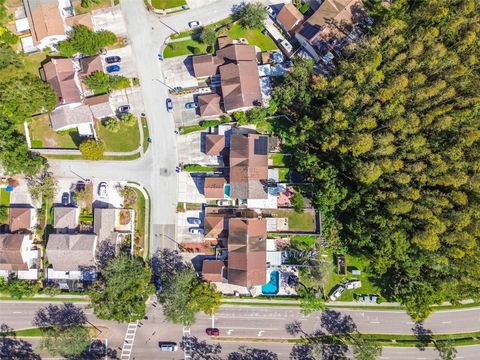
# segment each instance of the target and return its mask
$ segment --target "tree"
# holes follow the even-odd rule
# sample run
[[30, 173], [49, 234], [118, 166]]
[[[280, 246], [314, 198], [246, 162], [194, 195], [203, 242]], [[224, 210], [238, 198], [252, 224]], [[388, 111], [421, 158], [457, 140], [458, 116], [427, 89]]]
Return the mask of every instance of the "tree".
[[125, 255], [122, 255], [111, 260], [106, 267], [101, 270], [99, 278], [90, 289], [89, 294], [95, 315], [101, 319], [112, 320], [119, 322], [130, 322], [142, 319], [145, 315], [145, 303], [149, 295], [153, 292], [153, 288], [150, 282], [151, 278], [151, 273], [140, 258], [135, 257], [131, 258]]
[[137, 118], [134, 114], [130, 113], [125, 113], [121, 115], [120, 119], [121, 123], [125, 124], [127, 126], [132, 127], [137, 125], [138, 123]]
[[264, 25], [263, 24], [267, 16], [266, 10], [263, 4], [259, 2], [247, 3], [243, 2], [234, 8], [233, 15], [234, 20], [238, 20], [243, 28], [251, 28], [262, 29]]
[[23, 65], [21, 60], [18, 54], [9, 46], [0, 44], [0, 69], [4, 69], [8, 66], [13, 66], [19, 68]]
[[66, 327], [55, 326], [42, 329], [43, 336], [41, 343], [41, 348], [48, 350], [49, 353], [55, 356], [58, 355], [66, 357], [73, 357], [82, 354], [88, 347], [90, 343], [90, 337], [88, 329], [84, 326], [78, 325], [73, 325]]
[[253, 360], [257, 359], [262, 360], [278, 360], [278, 355], [275, 353], [265, 349], [258, 349], [249, 347], [245, 345], [241, 345], [237, 351], [229, 354], [227, 360]]
[[323, 310], [325, 306], [324, 302], [320, 294], [315, 293], [311, 290], [305, 290], [300, 293], [301, 296], [300, 303], [301, 310], [304, 315], [308, 315], [314, 312]]
[[385, 19], [377, 22], [362, 39], [361, 46], [353, 44], [337, 55], [328, 77], [315, 75], [309, 62], [297, 61], [294, 71], [283, 76], [272, 95], [280, 114], [287, 114], [291, 121], [276, 129], [287, 151], [292, 153], [292, 165], [313, 188], [313, 205], [321, 211], [323, 229], [332, 241], [337, 241], [351, 252], [370, 260], [376, 282], [383, 284], [382, 294], [390, 300], [404, 303], [413, 319], [422, 319], [429, 315], [433, 304], [475, 297], [480, 288], [476, 280], [480, 274], [479, 210], [478, 205], [480, 183], [477, 178], [480, 125], [477, 119], [480, 73], [477, 67], [480, 44], [473, 39], [479, 38], [480, 15], [470, 0], [448, 0], [440, 2], [417, 2], [410, 8], [405, 0], [399, 0], [390, 7]]
[[104, 155], [105, 147], [104, 142], [100, 140], [88, 139], [80, 144], [79, 149], [82, 154], [83, 157], [88, 160], [99, 160], [103, 159]]
[[102, 125], [109, 131], [115, 133], [119, 131], [120, 127], [120, 122], [117, 118], [111, 117], [102, 120]]
[[168, 321], [186, 326], [192, 325], [195, 321], [196, 312], [202, 311], [208, 315], [213, 315], [220, 306], [220, 295], [211, 284], [202, 282], [197, 276], [194, 269], [187, 268], [174, 274], [172, 281], [158, 294], [159, 300], [163, 305], [163, 310], [165, 317]]
[[57, 181], [52, 175], [52, 173], [44, 172], [39, 175], [35, 176], [29, 176], [26, 178], [29, 191], [31, 195], [33, 200], [38, 202], [42, 199], [46, 201], [52, 202], [56, 192]]
[[200, 41], [205, 44], [209, 46], [214, 46], [217, 38], [217, 34], [215, 30], [211, 27], [203, 27], [201, 30], [200, 37]]
[[22, 173], [28, 175], [34, 175], [40, 172], [44, 167], [46, 163], [45, 159], [37, 154], [30, 152], [25, 142], [23, 135], [16, 131], [14, 128], [10, 127], [3, 134], [5, 135], [0, 140], [0, 162], [6, 174], [13, 175]]
[[362, 338], [359, 334], [355, 334], [350, 336], [350, 342], [352, 343], [351, 348], [355, 360], [376, 360], [382, 353], [382, 347], [373, 341]]
[[94, 56], [98, 54], [100, 50], [108, 46], [115, 44], [117, 40], [117, 38], [115, 34], [109, 31], [104, 30], [96, 32], [93, 31], [86, 26], [82, 25], [77, 25], [69, 34], [69, 39], [59, 42], [56, 46], [59, 52], [66, 57], [70, 57], [78, 53], [88, 56]]
[[304, 211], [304, 199], [303, 195], [300, 192], [296, 191], [292, 198], [292, 204], [294, 208], [295, 212], [299, 213], [303, 213]]
[[31, 297], [38, 293], [39, 288], [37, 284], [31, 284], [27, 281], [20, 280], [14, 279], [10, 279], [7, 284], [7, 291], [12, 298], [16, 299], [20, 299], [24, 297]]
[[49, 285], [45, 287], [44, 287], [42, 291], [42, 293], [43, 293], [49, 296], [54, 297], [61, 294], [61, 288], [60, 290], [59, 286], [53, 285]]
[[117, 90], [126, 88], [130, 86], [130, 81], [128, 78], [118, 75], [112, 75], [99, 71], [95, 71], [84, 79], [85, 84], [96, 94], [101, 94], [106, 93], [112, 90]]
[[435, 348], [436, 348], [439, 354], [440, 358], [440, 360], [452, 360], [456, 359], [457, 349], [453, 346], [453, 342], [451, 340], [447, 340], [445, 341], [434, 341]]

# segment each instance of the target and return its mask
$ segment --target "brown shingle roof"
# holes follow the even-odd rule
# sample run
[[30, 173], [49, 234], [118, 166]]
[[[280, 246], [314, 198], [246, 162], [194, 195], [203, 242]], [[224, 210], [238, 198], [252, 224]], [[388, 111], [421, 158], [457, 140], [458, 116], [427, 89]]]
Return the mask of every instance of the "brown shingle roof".
[[276, 20], [283, 26], [286, 31], [290, 31], [297, 26], [300, 21], [303, 20], [303, 16], [297, 8], [291, 3], [286, 3], [282, 8], [278, 14]]
[[24, 239], [24, 235], [18, 234], [0, 234], [0, 270], [12, 271], [23, 270], [28, 270], [28, 266], [24, 261], [22, 257], [21, 251], [22, 245]]
[[248, 219], [230, 218], [229, 223], [228, 252], [228, 282], [231, 284], [248, 287], [266, 284], [266, 219]]
[[106, 240], [110, 240], [111, 236], [115, 233], [115, 228], [117, 219], [116, 216], [116, 209], [110, 208], [111, 209], [103, 208], [94, 208], [94, 232], [98, 235], [98, 239], [99, 243]]
[[222, 154], [225, 149], [226, 143], [225, 136], [223, 135], [211, 134], [207, 134], [206, 137], [206, 154], [209, 155], [214, 156], [218, 156], [222, 155]]
[[53, 266], [53, 270], [58, 271], [76, 271], [81, 270], [82, 267], [91, 267], [95, 265], [95, 252], [97, 241], [97, 236], [92, 234], [77, 234], [73, 235], [63, 234], [50, 234], [48, 240], [46, 250], [49, 263]]
[[226, 231], [228, 227], [228, 223], [226, 218], [221, 215], [210, 215], [206, 214], [204, 222], [204, 230], [206, 239], [217, 239], [226, 237]]
[[230, 63], [220, 67], [221, 85], [225, 111], [228, 112], [247, 107], [252, 107], [261, 104], [262, 98], [259, 79], [258, 68], [256, 61], [242, 61], [237, 63]]
[[233, 44], [233, 41], [229, 36], [225, 35], [221, 35], [223, 36], [219, 36], [217, 39], [218, 48], [221, 49], [229, 45]]
[[15, 232], [23, 230], [29, 230], [32, 226], [31, 220], [32, 210], [31, 208], [21, 208], [9, 207], [9, 227], [11, 232]]
[[194, 56], [192, 60], [193, 64], [194, 73], [197, 78], [205, 77], [214, 75], [217, 71], [219, 63], [215, 62], [219, 59], [209, 54], [203, 55]]
[[93, 73], [93, 72], [98, 71], [103, 72], [103, 67], [102, 62], [100, 56], [96, 56], [92, 57], [87, 57], [81, 58], [79, 61], [80, 69], [80, 77], [86, 77]]
[[93, 30], [93, 25], [92, 18], [90, 13], [85, 13], [87, 14], [75, 15], [77, 16], [68, 17], [66, 20], [66, 24], [71, 27], [77, 26], [79, 25], [83, 25]]
[[219, 260], [212, 260], [204, 259], [202, 265], [202, 276], [204, 280], [212, 282], [220, 282], [222, 281], [222, 277], [223, 269], [225, 265], [223, 261]]
[[59, 4], [57, 0], [24, 0], [24, 6], [29, 23], [34, 44], [37, 45], [46, 37], [51, 36], [58, 36], [65, 35], [65, 30], [62, 18], [59, 11]]
[[201, 116], [209, 116], [218, 115], [222, 113], [221, 106], [220, 107], [221, 97], [217, 94], [207, 94], [198, 96], [199, 110]]
[[205, 198], [210, 199], [223, 199], [224, 197], [224, 186], [227, 182], [225, 178], [221, 177], [206, 177], [204, 183], [204, 192]]
[[100, 119], [111, 116], [115, 114], [110, 103], [109, 98], [109, 94], [105, 94], [103, 95], [93, 96], [84, 99], [84, 104], [89, 106], [92, 113], [95, 118]]
[[266, 190], [266, 182], [268, 178], [268, 136], [257, 134], [232, 134], [230, 141], [230, 175], [231, 197], [235, 199], [265, 199], [269, 196]]
[[77, 85], [75, 78], [75, 73], [72, 61], [71, 59], [52, 59], [43, 66], [46, 81], [51, 85], [57, 96], [57, 105], [76, 103], [81, 102], [80, 90]]

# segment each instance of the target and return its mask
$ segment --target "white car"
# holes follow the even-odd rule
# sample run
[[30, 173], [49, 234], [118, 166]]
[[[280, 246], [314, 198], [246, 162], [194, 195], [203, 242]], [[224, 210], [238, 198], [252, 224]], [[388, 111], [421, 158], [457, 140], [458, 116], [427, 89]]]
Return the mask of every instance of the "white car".
[[229, 200], [219, 200], [216, 202], [217, 206], [230, 206], [230, 204], [231, 204]]
[[361, 287], [362, 285], [360, 280], [350, 280], [350, 281], [346, 283], [345, 287], [348, 289], [356, 289]]
[[197, 28], [203, 25], [202, 24], [200, 21], [192, 21], [188, 23], [188, 26], [191, 28]]
[[333, 301], [336, 301], [342, 294], [345, 290], [345, 289], [346, 288], [341, 285], [339, 285], [335, 290], [331, 296], [330, 295], [330, 299]]
[[189, 232], [193, 234], [198, 234], [202, 235], [204, 234], [204, 230], [201, 228], [191, 228], [190, 227]]
[[107, 183], [103, 182], [101, 182], [98, 187], [98, 195], [103, 198], [106, 198], [107, 196], [107, 190], [108, 186]]
[[168, 352], [174, 352], [178, 350], [178, 348], [176, 344], [174, 343], [167, 343], [163, 344], [160, 344], [160, 347], [161, 351]]

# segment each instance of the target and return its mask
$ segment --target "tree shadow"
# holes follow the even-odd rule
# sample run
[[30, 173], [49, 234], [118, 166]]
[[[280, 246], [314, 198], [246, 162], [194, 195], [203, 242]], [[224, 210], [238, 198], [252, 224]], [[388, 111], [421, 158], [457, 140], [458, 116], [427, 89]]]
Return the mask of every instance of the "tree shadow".
[[294, 321], [285, 325], [285, 328], [288, 334], [292, 335], [292, 336], [300, 334], [300, 333], [305, 334], [302, 328], [301, 327], [302, 323], [300, 321], [296, 320], [294, 320]]
[[152, 274], [152, 279], [155, 286], [157, 292], [159, 292], [163, 286], [163, 288], [169, 285], [173, 278], [173, 275], [179, 271], [187, 267], [183, 261], [182, 257], [176, 252], [168, 249], [162, 249], [164, 250], [159, 250], [151, 257], [150, 263]]
[[115, 258], [116, 254], [116, 245], [108, 241], [102, 241], [97, 251], [96, 257], [97, 263], [100, 269], [101, 269], [105, 268], [112, 259]]
[[34, 353], [32, 346], [29, 342], [14, 337], [14, 331], [11, 327], [6, 324], [1, 324], [0, 327], [1, 336], [0, 339], [0, 359], [11, 359], [34, 360], [40, 360], [41, 358], [39, 355]]
[[416, 336], [417, 340], [416, 346], [419, 350], [424, 351], [427, 346], [432, 342], [433, 338], [432, 336], [433, 334], [431, 330], [424, 327], [424, 325], [423, 321], [417, 321], [412, 329], [413, 334]]
[[188, 337], [183, 337], [181, 343], [180, 341], [180, 346], [183, 351], [190, 354], [192, 360], [221, 360], [221, 357], [219, 355], [221, 352], [222, 348], [220, 344], [210, 344], [205, 341], [206, 340], [200, 341], [197, 337], [192, 336]]
[[357, 327], [350, 315], [343, 315], [339, 312], [330, 309], [326, 309], [321, 316], [321, 325], [328, 333], [333, 334], [346, 334], [354, 332], [357, 330]]
[[89, 349], [86, 350], [81, 354], [75, 357], [68, 357], [68, 359], [73, 360], [98, 360], [107, 358], [112, 360], [119, 359], [118, 355], [117, 350], [109, 348], [106, 349], [106, 355], [105, 352], [105, 345], [103, 341], [97, 340], [93, 340], [90, 345]]
[[55, 305], [51, 304], [44, 308], [39, 309], [36, 314], [33, 321], [33, 325], [40, 327], [53, 326], [58, 326], [65, 327], [73, 325], [84, 325], [87, 320], [85, 315], [83, 309], [77, 307], [71, 303], [65, 303], [62, 305]]
[[312, 353], [312, 348], [308, 345], [303, 344], [301, 345], [294, 345], [290, 354], [290, 359], [293, 360], [315, 360]]
[[259, 349], [251, 348], [244, 345], [239, 347], [238, 352], [233, 352], [228, 355], [227, 359], [230, 360], [278, 360], [278, 356], [277, 354], [265, 349]]

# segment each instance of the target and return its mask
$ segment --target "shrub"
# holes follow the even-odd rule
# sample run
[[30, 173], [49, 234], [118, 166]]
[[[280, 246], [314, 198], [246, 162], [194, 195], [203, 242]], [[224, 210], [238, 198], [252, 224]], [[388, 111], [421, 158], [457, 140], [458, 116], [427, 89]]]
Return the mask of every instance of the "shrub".
[[233, 118], [237, 121], [239, 125], [244, 125], [248, 123], [247, 116], [245, 113], [246, 112], [238, 111], [233, 113]]
[[88, 88], [92, 90], [96, 94], [100, 94], [108, 92], [112, 90], [118, 90], [130, 87], [130, 81], [128, 78], [118, 75], [112, 75], [99, 71], [95, 71], [83, 80]]
[[83, 157], [88, 160], [99, 160], [103, 159], [104, 156], [105, 146], [102, 140], [97, 141], [93, 139], [88, 139], [80, 144], [79, 149], [82, 154]]
[[102, 122], [102, 125], [109, 131], [115, 133], [119, 131], [120, 127], [120, 121], [116, 118], [110, 117], [106, 119], [105, 118]]
[[215, 30], [210, 27], [203, 27], [200, 34], [200, 41], [205, 44], [212, 46], [214, 45], [217, 37]]
[[125, 124], [127, 126], [131, 127], [135, 126], [138, 122], [137, 123], [137, 118], [134, 114], [130, 113], [125, 113], [121, 115], [120, 119], [121, 123]]

